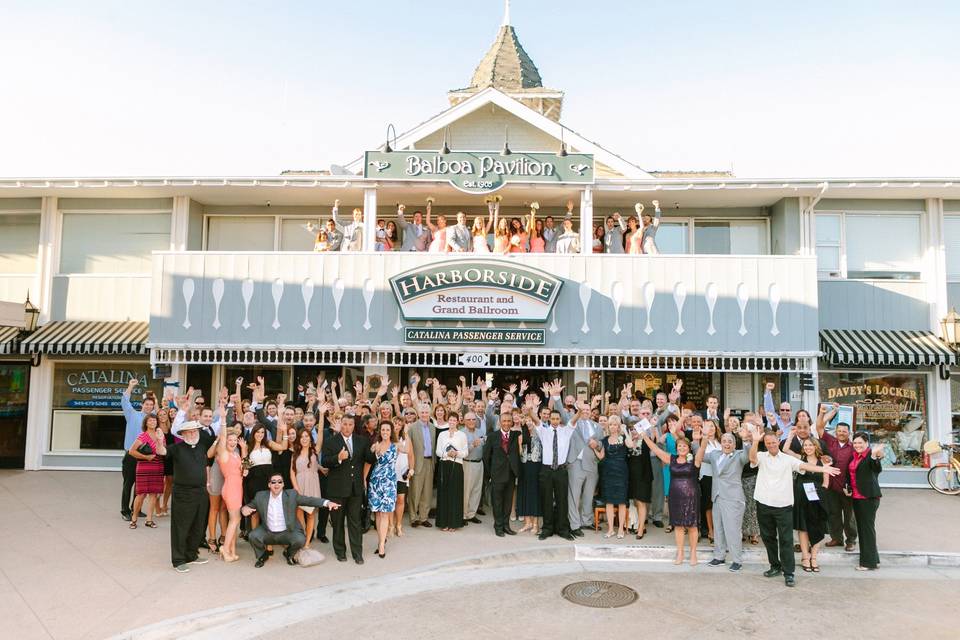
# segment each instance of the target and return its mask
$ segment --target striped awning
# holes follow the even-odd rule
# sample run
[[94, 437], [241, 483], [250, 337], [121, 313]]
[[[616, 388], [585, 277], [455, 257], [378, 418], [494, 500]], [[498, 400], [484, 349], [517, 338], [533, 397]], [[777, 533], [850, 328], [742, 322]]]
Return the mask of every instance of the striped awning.
[[21, 343], [21, 352], [25, 354], [40, 353], [58, 355], [133, 355], [142, 356], [148, 353], [146, 346], [149, 328], [149, 322], [137, 322], [55, 321], [41, 327]]
[[957, 354], [945, 343], [929, 331], [883, 330], [820, 330], [821, 350], [831, 365], [847, 365], [860, 366], [875, 365], [898, 366], [930, 366], [944, 364], [951, 365], [957, 363]]
[[9, 355], [18, 353], [17, 346], [17, 339], [20, 333], [21, 328], [4, 326], [0, 328], [0, 355]]

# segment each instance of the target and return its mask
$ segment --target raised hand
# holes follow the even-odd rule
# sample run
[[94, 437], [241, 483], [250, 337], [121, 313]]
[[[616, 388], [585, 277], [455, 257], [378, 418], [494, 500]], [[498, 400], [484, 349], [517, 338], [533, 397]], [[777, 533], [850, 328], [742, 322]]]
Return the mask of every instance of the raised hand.
[[130, 392], [137, 386], [138, 382], [139, 381], [135, 378], [131, 378], [128, 382], [127, 391]]
[[529, 387], [529, 383], [528, 380], [523, 379], [520, 383], [520, 387], [519, 391], [522, 396]]
[[838, 468], [834, 467], [830, 465], [823, 465], [822, 469], [823, 469], [824, 473], [832, 477], [838, 476], [842, 471]]
[[773, 391], [775, 387], [775, 383], [771, 382], [767, 382], [765, 385], [765, 390], [768, 391]]
[[349, 453], [345, 446], [339, 452], [337, 457], [339, 462], [342, 462], [349, 457]]
[[510, 384], [507, 390], [511, 395], [515, 395], [517, 390], [517, 385], [515, 384]]
[[497, 399], [499, 396], [499, 391], [495, 388], [490, 390], [488, 396], [489, 400], [493, 401]]
[[278, 405], [285, 405], [286, 403], [287, 395], [283, 393], [279, 393], [277, 396], [277, 401]]

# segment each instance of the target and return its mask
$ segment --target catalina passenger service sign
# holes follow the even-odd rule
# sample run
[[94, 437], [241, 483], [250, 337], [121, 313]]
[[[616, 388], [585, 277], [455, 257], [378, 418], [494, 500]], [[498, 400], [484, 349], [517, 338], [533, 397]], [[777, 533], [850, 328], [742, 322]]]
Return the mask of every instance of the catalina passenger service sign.
[[441, 263], [432, 263], [394, 276], [390, 282], [403, 316], [407, 320], [423, 320], [442, 321], [453, 320], [482, 321], [495, 320], [511, 322], [545, 322], [558, 296], [562, 281], [547, 273], [527, 266], [490, 260], [457, 260]]

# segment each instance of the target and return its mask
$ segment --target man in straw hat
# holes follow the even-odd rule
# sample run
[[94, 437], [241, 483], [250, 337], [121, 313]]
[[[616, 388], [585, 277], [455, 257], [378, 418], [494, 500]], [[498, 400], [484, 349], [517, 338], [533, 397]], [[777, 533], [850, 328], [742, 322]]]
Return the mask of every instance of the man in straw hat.
[[182, 441], [167, 448], [167, 454], [173, 461], [173, 497], [171, 513], [171, 554], [173, 567], [182, 574], [189, 571], [189, 565], [205, 564], [209, 560], [199, 557], [198, 550], [203, 539], [209, 507], [209, 498], [206, 488], [206, 475], [207, 463], [206, 448], [200, 445], [200, 424], [195, 421], [185, 421], [175, 425], [172, 430], [173, 435], [180, 437]]

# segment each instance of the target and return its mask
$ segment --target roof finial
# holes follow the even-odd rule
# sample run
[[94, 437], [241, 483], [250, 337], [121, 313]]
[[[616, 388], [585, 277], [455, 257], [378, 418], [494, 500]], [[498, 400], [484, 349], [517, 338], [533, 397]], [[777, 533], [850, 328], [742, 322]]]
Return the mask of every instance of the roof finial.
[[503, 21], [502, 26], [510, 26], [511, 22], [510, 15], [510, 0], [505, 0], [505, 8]]

